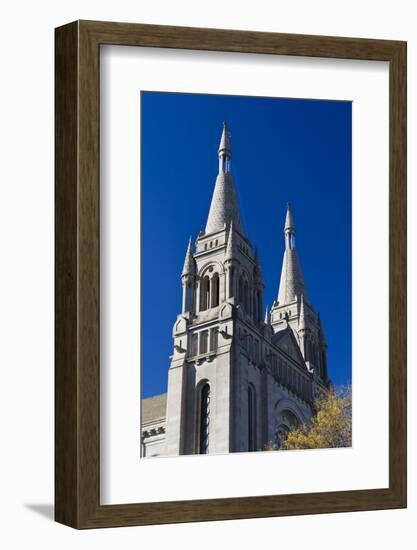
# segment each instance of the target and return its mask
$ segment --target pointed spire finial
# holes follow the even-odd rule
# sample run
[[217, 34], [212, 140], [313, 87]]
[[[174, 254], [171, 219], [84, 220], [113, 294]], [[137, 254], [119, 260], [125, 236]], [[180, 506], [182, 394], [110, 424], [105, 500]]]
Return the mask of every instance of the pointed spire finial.
[[227, 156], [230, 160], [232, 151], [231, 152], [230, 134], [226, 121], [223, 121], [223, 126], [221, 138], [218, 151], [219, 157], [223, 156]]
[[295, 226], [291, 210], [288, 204], [287, 208], [284, 233], [285, 233], [285, 248], [282, 266], [278, 297], [278, 301], [281, 306], [293, 302], [297, 296], [303, 295], [308, 301], [299, 259], [295, 247]]
[[192, 237], [190, 236], [189, 240], [183, 268], [182, 273], [181, 275], [184, 276], [191, 275], [195, 273], [195, 266], [193, 257], [192, 252]]
[[286, 207], [286, 216], [284, 229], [284, 233], [291, 232], [295, 233], [295, 225], [292, 213], [291, 206], [289, 202], [287, 202]]
[[269, 325], [270, 323], [270, 317], [269, 308], [267, 304], [266, 306], [265, 312], [265, 316], [264, 320], [265, 324]]
[[224, 124], [218, 153], [219, 161], [219, 170], [213, 194], [206, 226], [205, 233], [208, 234], [220, 231], [233, 220], [235, 230], [243, 235], [243, 229], [241, 221], [237, 198], [233, 183], [231, 171], [231, 156], [230, 135], [227, 125]]

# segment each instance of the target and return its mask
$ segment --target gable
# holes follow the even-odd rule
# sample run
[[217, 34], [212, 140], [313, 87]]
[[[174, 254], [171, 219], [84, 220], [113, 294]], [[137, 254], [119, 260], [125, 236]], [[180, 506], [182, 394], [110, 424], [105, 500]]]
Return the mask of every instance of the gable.
[[287, 328], [283, 330], [276, 333], [272, 336], [272, 343], [290, 357], [298, 363], [304, 367], [305, 367], [305, 363], [302, 355], [297, 341], [291, 328]]

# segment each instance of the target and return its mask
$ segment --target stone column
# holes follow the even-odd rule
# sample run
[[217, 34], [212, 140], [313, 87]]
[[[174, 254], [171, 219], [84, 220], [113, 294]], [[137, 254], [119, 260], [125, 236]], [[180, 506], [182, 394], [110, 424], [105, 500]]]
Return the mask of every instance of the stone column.
[[166, 429], [166, 449], [165, 454], [169, 456], [178, 455], [183, 453], [183, 441], [184, 411], [186, 387], [186, 367], [182, 364], [172, 365], [168, 372], [167, 410]]
[[195, 313], [196, 311], [196, 288], [197, 288], [195, 280], [192, 281], [190, 288], [190, 311], [191, 313]]
[[195, 284], [195, 313], [198, 313], [200, 309], [200, 295], [201, 291], [200, 287], [201, 281], [200, 279], [196, 279]]
[[305, 329], [301, 329], [299, 332], [300, 345], [300, 349], [304, 359], [306, 361], [308, 360], [307, 355], [306, 337], [306, 333]]
[[227, 298], [227, 276], [228, 270], [226, 269], [227, 270], [223, 273], [219, 274], [219, 304], [223, 303]]
[[182, 283], [182, 313], [184, 314], [187, 310], [187, 284], [185, 280], [183, 280]]

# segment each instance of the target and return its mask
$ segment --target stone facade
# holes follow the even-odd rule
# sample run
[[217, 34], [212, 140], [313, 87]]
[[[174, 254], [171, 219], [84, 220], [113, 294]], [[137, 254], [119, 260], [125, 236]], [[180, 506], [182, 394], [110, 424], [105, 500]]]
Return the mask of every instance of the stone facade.
[[327, 346], [321, 321], [307, 297], [299, 259], [295, 247], [295, 226], [289, 204], [284, 227], [285, 249], [277, 299], [263, 317], [263, 280], [259, 258], [243, 229], [231, 172], [231, 150], [229, 132], [224, 124], [219, 150], [219, 169], [205, 231], [201, 231], [195, 243], [189, 242], [182, 273], [182, 310], [175, 321], [173, 329], [174, 348], [168, 375], [168, 393], [142, 400], [142, 456], [173, 456], [183, 454], [213, 454], [262, 450], [269, 441], [279, 445], [282, 437], [295, 425], [309, 423], [312, 417], [314, 396], [329, 387], [327, 364]]

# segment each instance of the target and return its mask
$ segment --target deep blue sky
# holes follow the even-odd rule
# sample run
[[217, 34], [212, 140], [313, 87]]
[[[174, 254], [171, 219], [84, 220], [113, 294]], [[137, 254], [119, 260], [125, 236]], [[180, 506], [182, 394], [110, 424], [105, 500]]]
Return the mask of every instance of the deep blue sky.
[[286, 202], [291, 203], [297, 229], [296, 241], [310, 302], [320, 312], [329, 346], [328, 355], [329, 374], [335, 384], [343, 384], [351, 381], [351, 102], [148, 92], [141, 92], [142, 222], [142, 398], [166, 391], [169, 356], [173, 351], [172, 326], [181, 308], [181, 286], [180, 277], [189, 236], [195, 237], [205, 225], [218, 168], [217, 153], [223, 119], [229, 124], [233, 151], [232, 168], [246, 236], [258, 247], [265, 284], [264, 303], [271, 305], [277, 294], [284, 246], [283, 231]]

